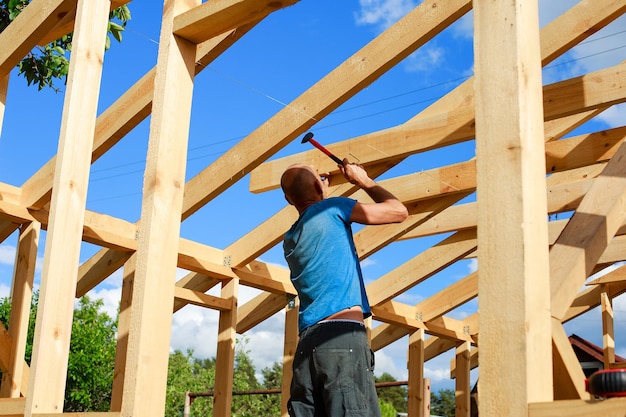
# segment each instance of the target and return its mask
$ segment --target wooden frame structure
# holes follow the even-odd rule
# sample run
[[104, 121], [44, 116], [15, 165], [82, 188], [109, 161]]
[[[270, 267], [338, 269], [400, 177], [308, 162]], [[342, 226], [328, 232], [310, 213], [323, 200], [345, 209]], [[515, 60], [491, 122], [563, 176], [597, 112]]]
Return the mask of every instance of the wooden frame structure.
[[[150, 417], [163, 414], [169, 343], [172, 313], [191, 303], [220, 311], [214, 416], [230, 416], [235, 337], [283, 309], [294, 294], [286, 269], [260, 262], [257, 258], [277, 243], [297, 213], [286, 207], [225, 249], [180, 238], [180, 223], [250, 173], [250, 188], [256, 192], [276, 188], [283, 168], [296, 161], [336, 171], [335, 166], [314, 150], [268, 162], [268, 158], [473, 8], [475, 23], [475, 76], [401, 125], [329, 145], [340, 156], [359, 146], [359, 157], [374, 177], [401, 163], [409, 155], [476, 138], [477, 159], [384, 181], [409, 208], [411, 217], [404, 224], [362, 229], [355, 238], [362, 259], [394, 241], [450, 232], [450, 236], [368, 286], [375, 320], [383, 323], [370, 331], [375, 351], [409, 334], [409, 416], [424, 416], [424, 362], [456, 348], [457, 416], [469, 416], [469, 371], [480, 363], [479, 411], [482, 416], [624, 416], [626, 399], [590, 400], [584, 389], [584, 378], [561, 324], [602, 304], [607, 367], [615, 366], [611, 299], [626, 291], [625, 266], [615, 269], [593, 287], [583, 289], [588, 276], [625, 260], [626, 180], [626, 127], [566, 138], [567, 133], [613, 105], [626, 101], [626, 67], [622, 64], [554, 84], [542, 85], [541, 68], [626, 12], [624, 0], [583, 0], [539, 31], [536, 0], [494, 1], [426, 0], [293, 101], [185, 184], [185, 170], [194, 76], [274, 10], [294, 5], [298, 0], [165, 0], [157, 65], [100, 115], [96, 114], [108, 12], [126, 0], [34, 0], [0, 36], [0, 124], [5, 105], [10, 71], [31, 48], [74, 30], [74, 42], [57, 155], [21, 186], [0, 183], [0, 241], [19, 232], [12, 293], [13, 307], [10, 329], [0, 335], [0, 366], [2, 373], [0, 415], [49, 416], [61, 414], [74, 301], [121, 267], [124, 271], [112, 411], [88, 415]], [[133, 223], [85, 209], [90, 166], [150, 114], [151, 118], [140, 222]], [[468, 257], [478, 257], [481, 269], [416, 305], [406, 305], [393, 299], [452, 263]], [[31, 367], [24, 364], [24, 348], [39, 231], [48, 230]], [[297, 338], [295, 310], [287, 307], [285, 327], [285, 391], [290, 377], [289, 365]], [[477, 296], [481, 313], [456, 321], [445, 314]], [[79, 266], [79, 249], [83, 240], [103, 247], [95, 256]], [[255, 299], [238, 306], [238, 291], [241, 284], [263, 290]], [[361, 196], [350, 184], [334, 184], [332, 194]], [[568, 220], [548, 221], [548, 213], [575, 211]], [[477, 203], [455, 204], [476, 191]], [[173, 286], [177, 267], [190, 271]], [[220, 297], [205, 294], [216, 285], [221, 285]]]

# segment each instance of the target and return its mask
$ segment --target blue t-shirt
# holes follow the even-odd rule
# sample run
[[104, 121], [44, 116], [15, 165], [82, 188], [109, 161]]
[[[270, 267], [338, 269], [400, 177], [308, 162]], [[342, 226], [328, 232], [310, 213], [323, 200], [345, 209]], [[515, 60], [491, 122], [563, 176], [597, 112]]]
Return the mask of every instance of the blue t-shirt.
[[308, 207], [285, 235], [283, 243], [284, 255], [291, 272], [291, 280], [298, 293], [300, 301], [299, 314], [299, 332], [336, 312], [355, 306], [361, 306], [365, 317], [370, 317], [371, 313], [366, 293], [349, 219], [356, 201], [345, 197], [331, 197]]

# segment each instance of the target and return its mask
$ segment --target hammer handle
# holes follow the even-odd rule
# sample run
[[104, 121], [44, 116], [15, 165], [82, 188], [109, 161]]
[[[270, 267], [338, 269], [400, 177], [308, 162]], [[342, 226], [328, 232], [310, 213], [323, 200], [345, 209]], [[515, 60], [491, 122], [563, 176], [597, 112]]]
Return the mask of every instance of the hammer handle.
[[332, 153], [326, 148], [315, 140], [311, 138], [311, 139], [307, 140], [314, 146], [328, 156], [339, 165], [343, 165], [343, 161]]

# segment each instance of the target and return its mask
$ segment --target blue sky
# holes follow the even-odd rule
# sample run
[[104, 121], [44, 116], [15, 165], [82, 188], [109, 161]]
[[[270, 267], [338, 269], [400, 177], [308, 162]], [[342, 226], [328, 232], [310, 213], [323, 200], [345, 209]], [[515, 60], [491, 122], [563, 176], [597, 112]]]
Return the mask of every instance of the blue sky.
[[[396, 21], [419, 2], [406, 0], [318, 0], [304, 1], [271, 15], [197, 76], [189, 142], [187, 176], [188, 180]], [[472, 12], [314, 126], [315, 138], [322, 143], [333, 143], [402, 123], [473, 75]], [[13, 72], [10, 84], [0, 145], [0, 181], [19, 186], [56, 153], [64, 94], [30, 87]], [[91, 167], [87, 209], [135, 222], [140, 216], [142, 179], [149, 133], [148, 118]], [[246, 177], [181, 224], [181, 236], [223, 249], [286, 205], [279, 191], [251, 194]], [[137, 0], [130, 3], [132, 16], [121, 44], [114, 42], [105, 56], [99, 112], [103, 111], [156, 64], [162, 3], [156, 1]], [[626, 19], [622, 18], [544, 69], [545, 84], [618, 64], [626, 58]], [[173, 315], [172, 349], [193, 349], [197, 357], [215, 356], [217, 314], [191, 305]], [[283, 313], [279, 313], [247, 333], [247, 347], [258, 370], [282, 359]], [[440, 236], [396, 243], [363, 261], [365, 278], [373, 281], [444, 238]], [[471, 159], [474, 155], [474, 144], [469, 142], [442, 150], [416, 155], [386, 174], [384, 178]], [[476, 269], [476, 262], [463, 261], [402, 296], [401, 301], [413, 304]], [[406, 339], [402, 339], [377, 353], [377, 374], [388, 372], [399, 380], [406, 380]], [[0, 296], [9, 296], [16, 238], [15, 234], [0, 245]], [[120, 298], [121, 275], [119, 270], [89, 294], [104, 300], [107, 310], [114, 313]], [[626, 124], [626, 110], [623, 106], [607, 111], [572, 134], [595, 131]], [[426, 376], [431, 378], [433, 391], [454, 386], [448, 377], [450, 353], [426, 364]], [[567, 329], [600, 344], [599, 312], [594, 311], [567, 325]], [[541, 0], [540, 21], [543, 26], [577, 2], [570, 0]], [[620, 331], [626, 321], [626, 303], [621, 296], [615, 303], [618, 353], [626, 357], [626, 340]], [[262, 261], [285, 265], [280, 250], [276, 248], [263, 255]], [[277, 157], [307, 150], [297, 140], [278, 153]], [[476, 311], [475, 301], [453, 313], [459, 319]], [[80, 261], [87, 259], [100, 248], [84, 243]], [[240, 305], [257, 294], [254, 290], [241, 289]], [[46, 237], [43, 231], [40, 247], [42, 255]]]

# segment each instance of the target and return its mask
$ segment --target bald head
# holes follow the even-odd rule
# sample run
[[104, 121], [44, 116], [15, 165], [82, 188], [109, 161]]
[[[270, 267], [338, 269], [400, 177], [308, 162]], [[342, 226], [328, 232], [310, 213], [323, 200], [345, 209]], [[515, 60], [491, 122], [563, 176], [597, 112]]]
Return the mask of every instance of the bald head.
[[281, 187], [288, 202], [296, 207], [300, 211], [302, 207], [306, 208], [309, 205], [323, 199], [323, 189], [321, 181], [315, 170], [311, 166], [303, 164], [296, 164], [288, 167], [283, 174], [281, 178]]

